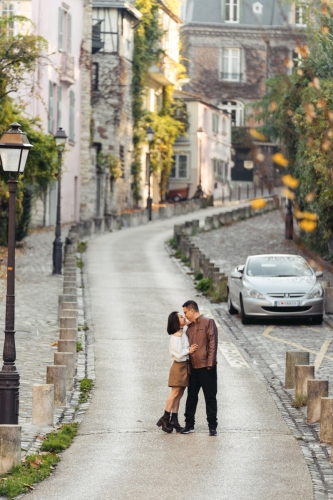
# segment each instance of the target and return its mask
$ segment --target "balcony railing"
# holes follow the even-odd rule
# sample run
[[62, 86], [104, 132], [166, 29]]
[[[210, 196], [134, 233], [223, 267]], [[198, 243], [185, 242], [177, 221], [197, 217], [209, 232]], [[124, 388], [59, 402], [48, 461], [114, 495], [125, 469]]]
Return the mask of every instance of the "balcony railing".
[[61, 62], [61, 73], [60, 80], [64, 82], [66, 82], [70, 84], [74, 84], [75, 83], [74, 76], [74, 56], [72, 56], [65, 52], [62, 53]]
[[228, 73], [222, 72], [221, 75], [221, 80], [225, 81], [242, 82], [242, 74], [240, 73]]

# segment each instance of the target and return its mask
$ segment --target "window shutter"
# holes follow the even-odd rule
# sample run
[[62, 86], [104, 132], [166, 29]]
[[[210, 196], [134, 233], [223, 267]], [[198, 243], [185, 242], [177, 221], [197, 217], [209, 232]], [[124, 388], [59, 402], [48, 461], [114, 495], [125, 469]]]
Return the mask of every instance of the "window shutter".
[[70, 120], [69, 127], [69, 139], [72, 141], [76, 140], [75, 139], [75, 126], [74, 122], [75, 116], [75, 96], [73, 91], [70, 91], [70, 105], [69, 122]]
[[53, 84], [50, 80], [49, 83], [49, 107], [48, 111], [49, 115], [49, 120], [48, 129], [49, 133], [53, 133], [53, 90]]
[[61, 85], [58, 86], [57, 101], [57, 128], [61, 127], [62, 119], [62, 89]]
[[59, 6], [59, 10], [58, 29], [58, 49], [60, 52], [63, 51], [63, 45], [64, 25], [64, 10], [60, 7]]
[[67, 47], [67, 51], [70, 55], [72, 52], [72, 15], [70, 14], [68, 14], [67, 19], [67, 28], [68, 34]]

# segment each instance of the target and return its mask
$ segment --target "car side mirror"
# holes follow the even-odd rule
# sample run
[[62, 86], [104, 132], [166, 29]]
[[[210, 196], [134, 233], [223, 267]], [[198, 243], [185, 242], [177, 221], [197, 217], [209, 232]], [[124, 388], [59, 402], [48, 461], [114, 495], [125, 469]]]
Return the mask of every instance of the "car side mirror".
[[317, 271], [316, 274], [317, 279], [318, 278], [322, 278], [323, 276], [323, 272], [321, 271]]
[[245, 265], [239, 265], [238, 267], [237, 265], [236, 271], [243, 274], [245, 269]]
[[243, 274], [239, 272], [234, 271], [232, 272], [231, 272], [230, 276], [232, 277], [230, 278], [238, 279], [242, 279], [243, 275]]

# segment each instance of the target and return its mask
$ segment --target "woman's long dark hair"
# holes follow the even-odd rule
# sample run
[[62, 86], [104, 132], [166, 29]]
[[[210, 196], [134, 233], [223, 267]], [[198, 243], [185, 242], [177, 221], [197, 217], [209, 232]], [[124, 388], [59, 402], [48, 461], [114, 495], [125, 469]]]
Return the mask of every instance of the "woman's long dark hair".
[[168, 320], [167, 331], [169, 335], [173, 335], [175, 333], [180, 330], [180, 323], [178, 315], [178, 312], [173, 312], [169, 315]]

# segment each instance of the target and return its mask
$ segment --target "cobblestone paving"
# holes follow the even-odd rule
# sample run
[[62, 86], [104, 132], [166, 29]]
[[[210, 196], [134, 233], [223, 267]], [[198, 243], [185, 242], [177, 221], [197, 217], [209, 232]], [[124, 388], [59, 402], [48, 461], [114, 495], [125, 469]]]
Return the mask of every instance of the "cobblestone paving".
[[[333, 397], [333, 320], [326, 316], [324, 325], [299, 324], [295, 321], [270, 322], [266, 319], [251, 325], [243, 326], [238, 315], [230, 317], [225, 304], [211, 307], [218, 316], [223, 327], [249, 364], [266, 386], [281, 412], [286, 422], [298, 440], [308, 466], [313, 482], [315, 500], [327, 498], [333, 499], [333, 469], [330, 463], [331, 446], [319, 443], [319, 423], [309, 425], [306, 421], [306, 408], [299, 410], [292, 407], [293, 391], [284, 390], [285, 366], [285, 351], [302, 348], [310, 352], [310, 364], [314, 364], [317, 356], [325, 341], [331, 341], [325, 356], [315, 375], [317, 379], [329, 380], [329, 396]], [[284, 240], [284, 224], [278, 212], [272, 212], [228, 227], [206, 233], [202, 233], [191, 239], [203, 252], [227, 274], [237, 265], [245, 263], [246, 257], [251, 254], [274, 253], [300, 253], [293, 244]], [[333, 282], [333, 276], [325, 272], [324, 279]]]

